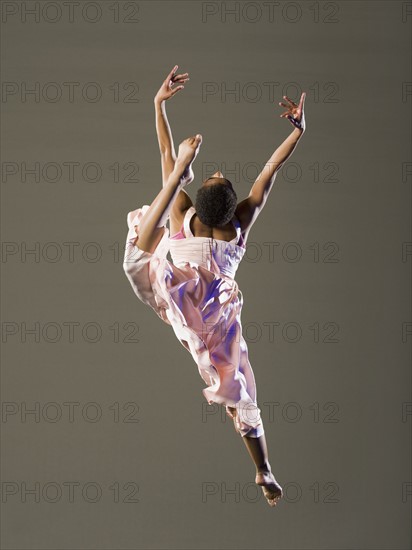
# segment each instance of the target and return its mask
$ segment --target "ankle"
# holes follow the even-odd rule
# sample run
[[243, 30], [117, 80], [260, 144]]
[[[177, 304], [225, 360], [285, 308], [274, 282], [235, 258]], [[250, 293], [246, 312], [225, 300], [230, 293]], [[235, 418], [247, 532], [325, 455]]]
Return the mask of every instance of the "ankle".
[[184, 174], [185, 171], [190, 167], [191, 163], [178, 158], [177, 158], [175, 162], [174, 171], [179, 174]]
[[180, 187], [183, 185], [182, 180], [184, 180], [184, 176], [186, 171], [188, 167], [188, 165], [184, 163], [177, 160], [173, 169], [173, 171], [170, 175], [171, 178], [176, 177], [179, 181], [177, 185]]
[[261, 467], [257, 468], [257, 472], [255, 473], [271, 473], [271, 467], [269, 462], [265, 462]]

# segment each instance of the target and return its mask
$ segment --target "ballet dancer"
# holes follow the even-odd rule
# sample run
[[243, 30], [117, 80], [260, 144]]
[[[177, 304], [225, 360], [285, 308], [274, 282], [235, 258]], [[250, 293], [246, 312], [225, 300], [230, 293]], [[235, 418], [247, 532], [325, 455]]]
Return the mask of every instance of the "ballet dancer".
[[[256, 179], [247, 197], [238, 203], [234, 185], [219, 171], [203, 181], [197, 192], [194, 206], [184, 188], [194, 180], [193, 163], [201, 148], [202, 137], [199, 133], [182, 141], [176, 155], [171, 131], [166, 113], [166, 101], [182, 90], [189, 79], [188, 73], [177, 74], [177, 64], [167, 76], [154, 98], [156, 127], [161, 159], [163, 187], [150, 205], [146, 204], [127, 214], [128, 232], [126, 242], [123, 268], [135, 294], [143, 303], [151, 307], [164, 322], [172, 327], [178, 340], [191, 354], [206, 385], [202, 391], [209, 404], [216, 403], [223, 405], [243, 440], [256, 468], [255, 483], [262, 487], [263, 493], [270, 506], [275, 506], [282, 496], [282, 489], [272, 473], [261, 415], [256, 399], [256, 388], [254, 375], [248, 356], [248, 348], [242, 334], [241, 315], [243, 296], [235, 279], [235, 273], [246, 249], [246, 242], [251, 228], [264, 207], [279, 170], [291, 155], [305, 130], [304, 104], [306, 93], [302, 94], [298, 105], [285, 95], [279, 104], [287, 110], [279, 116], [289, 120], [293, 127], [292, 132], [274, 152]], [[170, 251], [172, 262], [166, 257]], [[172, 237], [166, 225], [168, 220]]]

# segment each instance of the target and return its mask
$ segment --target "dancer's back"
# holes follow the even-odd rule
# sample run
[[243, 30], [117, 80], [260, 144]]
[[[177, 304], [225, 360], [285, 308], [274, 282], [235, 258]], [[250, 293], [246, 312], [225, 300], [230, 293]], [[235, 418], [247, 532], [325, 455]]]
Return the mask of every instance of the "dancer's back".
[[235, 216], [233, 219], [233, 224], [236, 230], [236, 236], [230, 241], [208, 237], [199, 237], [195, 236], [190, 228], [190, 221], [196, 212], [193, 206], [186, 211], [181, 229], [178, 233], [169, 238], [170, 253], [172, 258], [173, 263], [177, 266], [182, 265], [187, 262], [193, 262], [211, 271], [217, 271], [221, 274], [234, 279], [239, 264], [243, 257], [245, 252], [245, 245], [241, 233], [240, 222]]

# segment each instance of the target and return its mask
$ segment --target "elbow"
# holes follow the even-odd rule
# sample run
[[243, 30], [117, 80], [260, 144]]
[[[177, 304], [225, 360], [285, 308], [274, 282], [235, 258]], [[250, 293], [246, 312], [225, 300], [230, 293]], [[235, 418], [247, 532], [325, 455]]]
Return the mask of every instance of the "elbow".
[[267, 193], [258, 193], [251, 191], [249, 194], [248, 198], [248, 202], [254, 212], [260, 212], [264, 206], [266, 202], [268, 195]]

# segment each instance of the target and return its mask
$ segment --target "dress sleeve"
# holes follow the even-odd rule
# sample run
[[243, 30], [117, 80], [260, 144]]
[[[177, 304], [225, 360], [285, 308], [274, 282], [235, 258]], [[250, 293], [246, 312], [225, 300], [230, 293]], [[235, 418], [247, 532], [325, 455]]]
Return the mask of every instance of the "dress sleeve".
[[126, 246], [131, 244], [133, 245], [137, 242], [136, 238], [138, 235], [136, 231], [136, 226], [138, 226], [141, 218], [143, 214], [142, 211], [142, 207], [135, 210], [128, 212], [127, 217], [127, 222], [128, 230], [126, 242]]
[[132, 225], [137, 225], [132, 223], [137, 216], [138, 212], [139, 209], [135, 209], [137, 210], [132, 211], [127, 214], [127, 224], [129, 229], [131, 229]]
[[142, 218], [145, 213], [149, 208], [149, 205], [143, 205], [135, 210], [131, 211], [127, 215], [127, 219], [128, 231], [126, 244], [131, 244], [135, 245], [137, 241], [135, 237], [138, 237], [138, 233], [136, 230], [136, 226], [138, 227]]
[[[149, 208], [149, 205], [146, 204], [133, 211], [131, 211], [127, 214], [127, 218], [128, 232], [126, 242], [126, 256], [129, 252], [129, 247], [132, 246], [132, 247], [137, 246], [138, 238], [138, 231], [135, 230], [137, 226], [137, 230], [143, 216]], [[155, 254], [162, 257], [166, 257], [169, 247], [168, 239], [169, 235], [169, 229], [165, 227], [164, 235], [158, 244], [156, 248]]]

